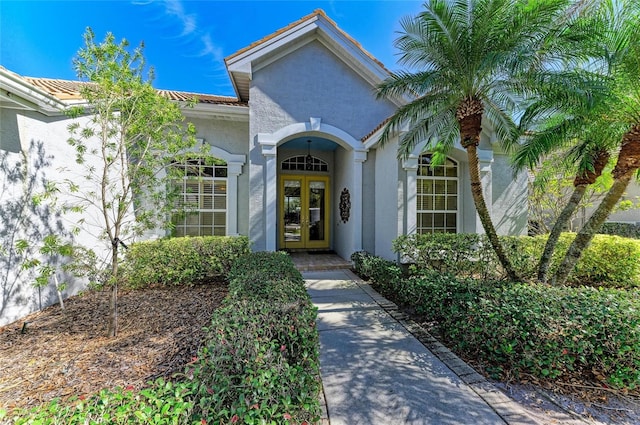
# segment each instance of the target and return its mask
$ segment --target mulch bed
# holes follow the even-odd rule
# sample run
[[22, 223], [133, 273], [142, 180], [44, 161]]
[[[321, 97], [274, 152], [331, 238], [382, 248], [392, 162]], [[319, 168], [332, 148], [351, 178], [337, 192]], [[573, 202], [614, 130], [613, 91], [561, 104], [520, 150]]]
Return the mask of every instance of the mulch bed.
[[[204, 338], [203, 327], [207, 326], [215, 309], [219, 307], [227, 291], [225, 282], [212, 282], [191, 287], [157, 288], [119, 292], [119, 332], [116, 338], [106, 338], [109, 291], [90, 291], [65, 301], [65, 311], [54, 305], [18, 321], [0, 328], [0, 408], [31, 407], [58, 397], [65, 399], [73, 395], [88, 395], [105, 388], [132, 386], [139, 389], [148, 381], [162, 376], [167, 377], [183, 370], [185, 365], [195, 356]], [[21, 333], [24, 322], [28, 322], [25, 333]]]

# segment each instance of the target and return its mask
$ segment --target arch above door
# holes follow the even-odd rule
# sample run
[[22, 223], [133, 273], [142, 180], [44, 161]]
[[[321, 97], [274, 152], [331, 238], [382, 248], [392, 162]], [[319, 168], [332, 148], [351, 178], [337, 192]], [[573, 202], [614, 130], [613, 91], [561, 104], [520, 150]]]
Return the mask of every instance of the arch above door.
[[351, 208], [353, 220], [352, 224], [348, 226], [349, 241], [342, 246], [335, 248], [338, 253], [342, 252], [343, 256], [362, 249], [362, 163], [366, 160], [368, 149], [358, 140], [343, 130], [328, 124], [322, 123], [321, 118], [310, 118], [309, 122], [301, 122], [288, 125], [272, 133], [258, 133], [255, 138], [264, 158], [264, 182], [265, 188], [264, 197], [265, 248], [271, 251], [276, 250], [278, 241], [277, 228], [278, 219], [277, 212], [278, 165], [277, 156], [278, 146], [296, 138], [311, 136], [321, 137], [331, 141], [343, 148], [347, 155], [346, 160], [350, 165], [349, 176], [349, 183], [351, 195]]

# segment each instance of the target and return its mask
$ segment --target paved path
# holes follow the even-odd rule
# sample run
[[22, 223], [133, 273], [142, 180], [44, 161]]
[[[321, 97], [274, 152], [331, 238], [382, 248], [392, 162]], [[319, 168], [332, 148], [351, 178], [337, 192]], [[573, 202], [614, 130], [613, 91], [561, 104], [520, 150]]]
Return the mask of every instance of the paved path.
[[383, 298], [349, 270], [303, 272], [312, 301], [318, 306], [318, 326], [321, 346], [320, 355], [321, 372], [327, 406], [323, 422], [333, 425], [456, 424], [536, 424], [519, 406], [488, 383], [472, 369], [426, 334], [428, 349], [407, 330], [408, 322], [400, 320], [393, 304]]

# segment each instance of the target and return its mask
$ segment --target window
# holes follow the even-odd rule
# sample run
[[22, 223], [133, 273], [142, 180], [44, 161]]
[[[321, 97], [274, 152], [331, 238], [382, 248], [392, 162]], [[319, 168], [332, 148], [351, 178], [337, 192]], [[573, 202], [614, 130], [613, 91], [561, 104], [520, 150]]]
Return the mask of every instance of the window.
[[177, 197], [175, 204], [175, 213], [172, 220], [175, 227], [175, 236], [226, 236], [227, 214], [227, 164], [222, 161], [206, 161], [199, 159], [190, 159], [183, 162], [173, 164], [180, 177], [174, 181]]
[[281, 166], [281, 170], [306, 171], [313, 171], [328, 172], [328, 164], [321, 159], [315, 157], [307, 156], [298, 156], [292, 157], [282, 161]]
[[448, 157], [442, 165], [432, 166], [432, 154], [422, 154], [419, 158], [417, 174], [417, 203], [416, 207], [417, 215], [417, 233], [457, 233], [458, 206], [458, 174], [459, 168], [457, 163]]

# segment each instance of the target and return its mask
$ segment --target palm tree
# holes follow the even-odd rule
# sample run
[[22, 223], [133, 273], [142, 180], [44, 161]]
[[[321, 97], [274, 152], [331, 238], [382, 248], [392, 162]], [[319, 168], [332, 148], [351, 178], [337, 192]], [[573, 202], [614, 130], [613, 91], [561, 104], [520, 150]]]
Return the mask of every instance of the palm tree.
[[[547, 80], [556, 82], [566, 74], [554, 71], [544, 65], [551, 58], [568, 58], [580, 50], [566, 40], [564, 36], [577, 7], [575, 2], [568, 0], [552, 0], [541, 2], [505, 0], [483, 0], [467, 1], [429, 0], [424, 5], [424, 11], [414, 18], [405, 18], [400, 22], [403, 30], [395, 45], [402, 52], [398, 63], [418, 70], [393, 73], [378, 88], [378, 97], [407, 96], [415, 99], [399, 108], [386, 124], [381, 137], [381, 143], [386, 143], [392, 134], [407, 123], [409, 128], [400, 138], [399, 155], [408, 155], [417, 144], [426, 141], [438, 158], [450, 150], [458, 140], [467, 153], [470, 173], [471, 190], [476, 208], [486, 234], [505, 271], [511, 280], [517, 280], [517, 276], [499, 240], [485, 201], [480, 176], [477, 149], [484, 119], [490, 123], [507, 151], [517, 138], [518, 132], [512, 114], [523, 98], [535, 92], [536, 72], [545, 72]], [[579, 40], [576, 31], [570, 41]]]
[[[578, 166], [573, 183], [574, 189], [568, 201], [556, 219], [547, 240], [542, 254], [538, 264], [537, 280], [541, 283], [547, 283], [549, 267], [561, 233], [566, 230], [571, 219], [584, 197], [588, 187], [596, 182], [597, 178], [601, 175], [610, 158], [610, 151], [606, 146], [600, 145], [591, 140], [587, 140], [568, 150], [562, 163], [567, 167]], [[539, 133], [533, 136], [531, 141], [522, 145], [515, 157], [514, 164], [516, 169], [523, 169], [526, 153], [535, 143], [541, 134]], [[553, 133], [552, 126], [551, 133], [552, 144], [548, 147], [553, 150], [567, 143], [567, 139], [561, 139], [565, 133], [559, 132]], [[529, 167], [534, 168], [536, 164], [529, 163]]]
[[[559, 164], [568, 170], [577, 169], [573, 183], [574, 189], [568, 201], [555, 221], [546, 243], [538, 265], [537, 280], [542, 283], [546, 283], [550, 263], [562, 231], [566, 229], [570, 220], [583, 198], [589, 186], [595, 183], [609, 161], [610, 155], [616, 145], [598, 125], [594, 125], [594, 119], [602, 109], [610, 90], [607, 78], [599, 73], [577, 70], [577, 75], [582, 75], [588, 83], [571, 86], [541, 85], [536, 99], [529, 104], [520, 120], [520, 130], [523, 136], [513, 158], [513, 167], [517, 172], [527, 167], [534, 170], [542, 159], [554, 151], [562, 151], [563, 161]], [[598, 44], [598, 38], [592, 40]], [[590, 27], [595, 22], [590, 20]], [[598, 55], [594, 53], [593, 60]], [[585, 86], [591, 90], [585, 91]]]
[[608, 135], [618, 138], [619, 148], [617, 160], [612, 172], [614, 183], [589, 219], [576, 235], [553, 279], [555, 284], [564, 284], [584, 251], [622, 196], [631, 180], [640, 168], [640, 30], [637, 24], [640, 19], [640, 5], [636, 0], [622, 1], [611, 0], [603, 3], [600, 11], [605, 21], [609, 23], [609, 32], [606, 40], [607, 70], [613, 81], [613, 88], [598, 119], [597, 125], [606, 129]]

